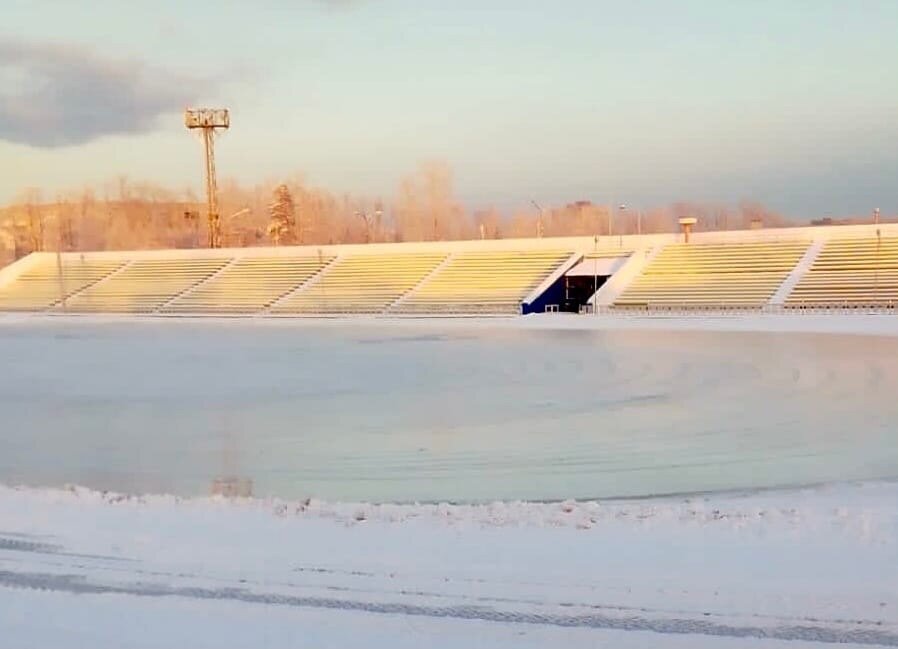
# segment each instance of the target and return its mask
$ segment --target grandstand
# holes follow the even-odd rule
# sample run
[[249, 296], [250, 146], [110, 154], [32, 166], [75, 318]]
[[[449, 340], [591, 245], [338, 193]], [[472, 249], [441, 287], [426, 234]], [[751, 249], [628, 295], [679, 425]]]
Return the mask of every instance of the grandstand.
[[169, 302], [161, 310], [166, 313], [207, 314], [244, 314], [255, 313], [267, 308], [283, 296], [293, 291], [319, 272], [333, 260], [333, 256], [300, 255], [288, 257], [247, 257], [233, 259], [219, 272]]
[[0, 285], [0, 311], [39, 311], [48, 309], [59, 303], [65, 298], [99, 281], [120, 268], [124, 262], [113, 260], [87, 261], [74, 257], [67, 257], [57, 260], [56, 255], [40, 255], [12, 282]]
[[862, 238], [847, 239], [839, 238], [827, 241], [808, 272], [803, 276], [787, 299], [786, 306], [792, 308], [825, 307], [898, 307], [898, 237], [869, 236]]
[[163, 259], [138, 259], [125, 264], [121, 269], [73, 296], [68, 301], [65, 308], [72, 312], [129, 313], [151, 313], [196, 284], [212, 276], [226, 265], [227, 259], [184, 258], [175, 260]]
[[0, 270], [0, 311], [181, 315], [323, 316], [365, 314], [387, 316], [512, 315], [550, 310], [580, 312], [598, 308], [605, 310], [768, 310], [846, 307], [895, 308], [898, 303], [898, 224], [695, 233], [687, 244], [676, 234], [513, 240], [493, 240], [264, 248], [53, 253], [34, 253]]
[[317, 281], [277, 303], [270, 311], [275, 314], [374, 314], [383, 312], [386, 308], [417, 285], [446, 258], [446, 253], [427, 252], [421, 253], [377, 254], [355, 254], [339, 258]]
[[535, 251], [519, 250], [515, 251], [481, 251], [461, 252], [453, 255], [443, 267], [391, 310], [393, 314], [520, 314], [523, 299], [544, 280], [563, 262], [572, 256], [572, 251]]
[[796, 265], [810, 245], [810, 240], [720, 243], [677, 243], [666, 246], [631, 283], [614, 303], [615, 307], [640, 307], [651, 308], [664, 307], [699, 308], [720, 307], [759, 308], [765, 305]]

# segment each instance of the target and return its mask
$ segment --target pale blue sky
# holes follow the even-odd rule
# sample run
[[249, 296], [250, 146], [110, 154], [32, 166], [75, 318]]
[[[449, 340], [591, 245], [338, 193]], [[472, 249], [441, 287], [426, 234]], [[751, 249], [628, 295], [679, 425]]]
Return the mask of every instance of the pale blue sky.
[[796, 217], [898, 210], [898, 1], [673, 1], [384, 0], [132, 1], [0, 0], [0, 202], [29, 184], [55, 188], [102, 182], [121, 174], [168, 185], [201, 187], [200, 144], [183, 129], [180, 112], [186, 102], [230, 106], [233, 128], [219, 144], [219, 174], [249, 183], [303, 172], [311, 182], [336, 190], [391, 197], [399, 179], [423, 160], [443, 160], [453, 167], [458, 195], [470, 207], [526, 205], [531, 198], [547, 203], [581, 199], [624, 202], [645, 207], [679, 200], [760, 201]]

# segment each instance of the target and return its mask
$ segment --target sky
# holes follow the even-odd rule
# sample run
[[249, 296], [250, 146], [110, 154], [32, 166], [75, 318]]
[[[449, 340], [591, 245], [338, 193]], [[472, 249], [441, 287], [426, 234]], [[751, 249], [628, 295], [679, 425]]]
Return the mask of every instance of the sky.
[[647, 208], [681, 200], [735, 202], [754, 199], [795, 218], [867, 214], [879, 206], [884, 215], [898, 214], [898, 3], [893, 0], [704, 0], [607, 2], [603, 0], [191, 0], [0, 0], [0, 203], [12, 200], [24, 187], [43, 187], [46, 193], [104, 183], [121, 176], [176, 188], [203, 187], [200, 140], [182, 126], [185, 106], [224, 106], [231, 110], [231, 130], [217, 141], [219, 176], [250, 184], [302, 175], [310, 182], [334, 191], [391, 197], [401, 178], [426, 161], [442, 161], [452, 167], [457, 197], [472, 209], [589, 200]]

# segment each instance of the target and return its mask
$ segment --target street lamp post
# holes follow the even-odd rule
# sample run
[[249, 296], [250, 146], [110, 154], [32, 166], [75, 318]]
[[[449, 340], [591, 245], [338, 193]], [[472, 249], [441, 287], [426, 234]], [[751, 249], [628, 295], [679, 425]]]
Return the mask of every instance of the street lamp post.
[[537, 228], [537, 238], [542, 238], [543, 234], [543, 223], [544, 211], [542, 207], [535, 200], [531, 200], [531, 202], [538, 211]]
[[596, 315], [598, 314], [597, 307], [597, 300], [596, 296], [597, 292], [597, 264], [598, 256], [597, 252], [598, 242], [598, 238], [597, 234], [594, 238], [594, 254], [593, 258], [594, 274], [594, 289], [593, 293], [592, 302], [593, 314]]
[[[230, 230], [230, 225], [233, 220], [250, 213], [252, 211], [250, 207], [245, 207], [233, 213], [224, 220], [224, 223], [228, 226], [228, 230]], [[233, 243], [235, 237], [229, 237], [232, 243]], [[219, 236], [222, 236], [222, 233], [219, 233]], [[240, 245], [245, 245], [241, 243]]]
[[[355, 215], [363, 220], [365, 227], [365, 242], [366, 244], [371, 242], [371, 221], [372, 215], [365, 211], [356, 211]], [[379, 218], [382, 214], [382, 210], [376, 209], [373, 215], [375, 218]]]

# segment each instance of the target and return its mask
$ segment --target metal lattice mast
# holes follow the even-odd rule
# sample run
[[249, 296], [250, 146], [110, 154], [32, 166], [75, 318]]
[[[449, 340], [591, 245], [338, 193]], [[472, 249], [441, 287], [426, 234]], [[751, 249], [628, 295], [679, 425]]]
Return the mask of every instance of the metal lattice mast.
[[188, 109], [185, 113], [185, 124], [188, 129], [201, 129], [203, 133], [205, 156], [205, 174], [209, 231], [209, 248], [218, 248], [221, 244], [220, 217], [218, 209], [217, 194], [217, 183], [214, 150], [215, 129], [229, 129], [229, 114], [227, 109]]

